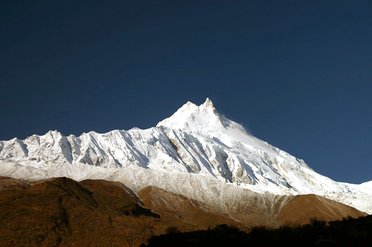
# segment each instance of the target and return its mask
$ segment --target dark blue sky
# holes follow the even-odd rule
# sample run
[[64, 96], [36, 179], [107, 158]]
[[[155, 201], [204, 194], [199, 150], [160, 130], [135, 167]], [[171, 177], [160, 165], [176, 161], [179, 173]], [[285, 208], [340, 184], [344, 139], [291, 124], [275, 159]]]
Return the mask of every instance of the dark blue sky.
[[372, 0], [267, 1], [263, 0], [251, 1], [140, 1], [25, 1], [1, 0], [0, 5], [0, 86], [1, 100], [0, 139], [23, 138], [34, 133], [41, 134], [55, 128], [66, 134], [79, 134], [85, 131], [105, 132], [113, 129], [148, 128], [169, 115], [188, 100], [201, 104], [207, 96], [211, 98], [220, 112], [245, 126], [256, 136], [304, 160], [317, 171], [336, 180], [358, 183], [372, 179], [371, 155], [372, 151]]

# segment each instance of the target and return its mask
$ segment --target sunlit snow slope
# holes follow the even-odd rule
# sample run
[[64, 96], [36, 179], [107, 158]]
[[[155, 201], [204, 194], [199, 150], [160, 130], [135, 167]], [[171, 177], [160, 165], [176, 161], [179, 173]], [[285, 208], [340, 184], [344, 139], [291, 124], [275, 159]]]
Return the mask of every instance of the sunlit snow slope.
[[[136, 128], [129, 130], [116, 130], [102, 134], [94, 132], [84, 133], [77, 137], [73, 135], [64, 136], [57, 131], [50, 131], [42, 136], [33, 135], [23, 140], [15, 139], [0, 142], [0, 175], [28, 179], [38, 179], [59, 176], [66, 176], [76, 179], [97, 178], [124, 181], [136, 190], [151, 185], [181, 193], [192, 198], [201, 199], [207, 196], [211, 200], [221, 200], [221, 190], [227, 186], [242, 194], [247, 189], [260, 193], [269, 192], [273, 194], [317, 194], [347, 204], [367, 213], [372, 214], [372, 191], [370, 186], [339, 183], [317, 173], [307, 166], [304, 162], [273, 146], [252, 136], [240, 125], [219, 114], [208, 98], [201, 106], [188, 102], [170, 117], [158, 123], [156, 127], [144, 130]], [[213, 187], [214, 191], [196, 190], [195, 185], [207, 190]], [[211, 187], [211, 183], [220, 185]]]

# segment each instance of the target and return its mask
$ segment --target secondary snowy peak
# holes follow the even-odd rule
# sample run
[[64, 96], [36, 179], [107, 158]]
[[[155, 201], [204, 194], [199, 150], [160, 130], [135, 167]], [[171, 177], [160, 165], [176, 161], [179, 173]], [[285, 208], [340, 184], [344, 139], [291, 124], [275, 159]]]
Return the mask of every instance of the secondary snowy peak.
[[208, 97], [205, 102], [198, 106], [191, 102], [188, 102], [176, 111], [171, 117], [167, 118], [162, 121], [158, 123], [156, 127], [165, 127], [170, 129], [187, 131], [188, 132], [192, 132], [201, 133], [209, 135], [220, 135], [224, 133], [230, 129], [234, 129], [243, 132], [245, 132], [244, 128], [238, 124], [232, 121], [227, 119], [220, 114], [216, 109], [212, 101]]

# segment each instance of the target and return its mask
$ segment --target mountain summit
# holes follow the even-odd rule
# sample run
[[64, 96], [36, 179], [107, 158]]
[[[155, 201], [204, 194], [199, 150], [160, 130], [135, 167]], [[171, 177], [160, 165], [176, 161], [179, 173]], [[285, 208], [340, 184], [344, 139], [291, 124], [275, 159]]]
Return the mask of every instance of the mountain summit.
[[77, 136], [71, 135], [65, 136], [57, 131], [50, 131], [44, 135], [32, 135], [24, 140], [14, 139], [7, 141], [0, 141], [0, 175], [32, 180], [61, 176], [69, 177], [77, 180], [90, 179], [102, 179], [123, 182], [132, 189], [137, 191], [148, 186], [153, 186], [197, 200], [209, 203], [224, 213], [229, 213], [237, 199], [245, 196], [250, 191], [275, 195], [316, 194], [351, 206], [368, 213], [372, 213], [372, 192], [362, 185], [339, 183], [317, 173], [301, 160], [247, 133], [241, 125], [222, 116], [215, 108], [211, 100], [207, 98], [205, 102], [198, 106], [188, 101], [171, 116], [158, 123], [156, 127], [147, 129], [115, 130], [101, 134], [94, 131]]
[[162, 121], [158, 123], [156, 127], [161, 127], [161, 126], [173, 129], [190, 131], [202, 133], [213, 134], [220, 135], [224, 133], [229, 126], [234, 126], [242, 130], [244, 129], [241, 126], [223, 117], [217, 110], [212, 102], [208, 97], [205, 102], [199, 106], [195, 105], [194, 103], [188, 102], [176, 111], [171, 117], [167, 118]]

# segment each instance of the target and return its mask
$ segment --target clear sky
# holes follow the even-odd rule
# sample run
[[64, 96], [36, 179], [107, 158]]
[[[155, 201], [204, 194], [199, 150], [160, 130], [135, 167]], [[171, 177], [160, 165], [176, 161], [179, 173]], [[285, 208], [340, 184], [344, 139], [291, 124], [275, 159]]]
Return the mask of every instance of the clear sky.
[[32, 134], [42, 134], [54, 128], [65, 134], [80, 134], [85, 131], [105, 132], [113, 129], [148, 128], [170, 115], [188, 100], [198, 104], [210, 97], [219, 111], [229, 118], [244, 125], [254, 135], [304, 160], [316, 171], [339, 181], [358, 183], [372, 179], [372, 15], [372, 0], [326, 0], [300, 1], [296, 0], [216, 1], [171, 0], [167, 1], [69, 1], [26, 1], [0, 0], [0, 92], [1, 96], [0, 139], [23, 138]]

